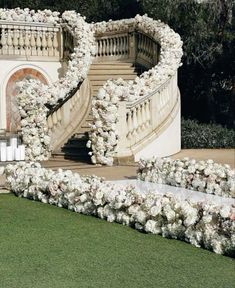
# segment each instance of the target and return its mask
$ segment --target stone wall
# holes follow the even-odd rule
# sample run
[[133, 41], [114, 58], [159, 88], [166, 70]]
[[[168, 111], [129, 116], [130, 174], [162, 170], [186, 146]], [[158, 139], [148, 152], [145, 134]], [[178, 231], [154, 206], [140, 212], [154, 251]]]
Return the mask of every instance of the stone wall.
[[61, 73], [61, 62], [45, 62], [41, 61], [33, 62], [21, 61], [7, 60], [1, 59], [0, 64], [0, 131], [4, 130], [12, 132], [16, 132], [18, 129], [19, 120], [20, 120], [15, 98], [16, 92], [16, 82], [20, 81], [28, 77], [29, 78], [37, 79], [46, 84], [56, 81]]

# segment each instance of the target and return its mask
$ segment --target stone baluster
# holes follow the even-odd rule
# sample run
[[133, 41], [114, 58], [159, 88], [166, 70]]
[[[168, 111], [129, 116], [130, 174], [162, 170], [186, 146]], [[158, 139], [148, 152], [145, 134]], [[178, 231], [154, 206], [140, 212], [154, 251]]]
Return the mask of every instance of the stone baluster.
[[138, 44], [138, 49], [139, 47], [138, 52], [140, 55], [141, 57], [142, 51], [142, 34], [139, 34], [138, 41], [139, 39]]
[[42, 49], [41, 34], [41, 30], [37, 29], [36, 45], [37, 53], [38, 56], [42, 56]]
[[126, 53], [126, 40], [125, 42], [126, 39], [125, 38], [127, 37], [123, 36], [122, 39], [123, 44], [122, 51], [122, 53], [123, 57]]
[[19, 34], [19, 51], [20, 55], [25, 55], [25, 49], [24, 44], [25, 46], [24, 38], [25, 38], [23, 34], [24, 30], [22, 29], [20, 29]]
[[58, 122], [58, 121], [56, 113], [54, 112], [52, 115], [52, 120], [54, 128], [57, 124]]
[[138, 125], [137, 118], [137, 110], [135, 106], [133, 109], [132, 107], [133, 115], [133, 126], [132, 135], [135, 136], [136, 136], [137, 132]]
[[110, 56], [113, 56], [113, 40], [115, 39], [111, 38], [109, 39], [110, 41]]
[[132, 32], [134, 33], [129, 34], [128, 40], [128, 44], [129, 48], [128, 46], [129, 49], [127, 49], [127, 53], [129, 52], [128, 58], [132, 60], [133, 62], [136, 61], [136, 52], [138, 48], [136, 46], [138, 42], [137, 40], [136, 42], [136, 33]]
[[50, 131], [53, 127], [52, 117], [50, 114], [47, 119], [47, 125]]
[[126, 36], [124, 36], [123, 39], [123, 55], [126, 55], [127, 49], [127, 45]]
[[152, 40], [148, 38], [148, 56], [150, 64], [151, 64], [151, 46]]
[[53, 38], [52, 45], [53, 43], [54, 56], [59, 56], [59, 52], [58, 48], [59, 46], [58, 39], [58, 35], [56, 31], [57, 30], [54, 30], [53, 34]]
[[117, 55], [117, 37], [114, 37], [113, 40], [113, 54], [114, 56]]
[[99, 55], [99, 41], [96, 41], [96, 55], [94, 56], [98, 57]]
[[146, 121], [148, 127], [150, 124], [150, 102], [149, 98], [146, 102], [146, 113], [147, 123]]
[[25, 29], [25, 42], [24, 40], [25, 44], [24, 42], [25, 46], [25, 55], [29, 56], [31, 51], [30, 50], [30, 36], [29, 27], [25, 27], [26, 31]]
[[146, 59], [148, 55], [147, 50], [147, 40], [148, 40], [146, 36], [144, 36], [144, 54]]
[[142, 117], [141, 115], [142, 119], [142, 124], [141, 127], [143, 131], [147, 126], [146, 125], [147, 118], [146, 115], [145, 111], [146, 113], [145, 108], [145, 102], [141, 104], [141, 111]]
[[117, 35], [116, 40], [116, 51], [115, 55], [119, 55], [120, 53], [120, 39]]
[[36, 42], [36, 32], [34, 28], [32, 26], [31, 29], [31, 35], [30, 39], [31, 53], [32, 56], [36, 56], [37, 55]]
[[109, 38], [107, 38], [106, 41], [106, 54], [105, 52], [106, 56], [109, 56], [110, 54], [110, 49], [109, 51], [110, 47]]
[[51, 38], [53, 35], [53, 31], [52, 33], [49, 29], [49, 32], [47, 34], [47, 44], [48, 52], [48, 56], [52, 56], [54, 55], [53, 46], [52, 40]]
[[7, 54], [7, 49], [8, 51], [7, 46], [6, 31], [4, 27], [3, 26], [1, 33], [1, 38], [2, 52], [3, 55]]
[[143, 52], [143, 55], [145, 58], [146, 54], [146, 36], [144, 35], [142, 36], [143, 50], [142, 48]]
[[123, 38], [121, 37], [119, 37], [119, 54], [122, 55], [123, 49]]
[[19, 32], [18, 27], [14, 27], [18, 29], [14, 29], [13, 32], [13, 39], [14, 53], [15, 55], [19, 55]]
[[103, 58], [106, 54], [106, 39], [103, 39], [103, 43], [102, 48], [103, 46], [102, 54]]
[[73, 110], [75, 104], [74, 97], [72, 97], [71, 99], [70, 97], [71, 106], [71, 110]]
[[8, 55], [12, 55], [13, 53], [13, 45], [12, 32], [9, 28], [8, 30], [7, 37], [8, 54]]
[[56, 111], [58, 122], [60, 123], [62, 119], [61, 110], [61, 108], [60, 108]]
[[47, 46], [46, 33], [45, 29], [43, 29], [41, 33], [42, 33], [41, 45], [42, 47], [42, 56], [48, 56], [47, 50]]
[[103, 56], [102, 53], [103, 49], [102, 51], [103, 48], [102, 43], [102, 39], [100, 39], [99, 42], [99, 51], [98, 56], [102, 57]]
[[142, 116], [141, 109], [141, 105], [138, 105], [137, 110], [137, 121], [138, 125], [137, 130], [138, 134], [142, 129]]
[[132, 111], [129, 110], [127, 113], [127, 122], [126, 120], [127, 124], [127, 138], [129, 139], [131, 138], [132, 128], [133, 127], [132, 124]]

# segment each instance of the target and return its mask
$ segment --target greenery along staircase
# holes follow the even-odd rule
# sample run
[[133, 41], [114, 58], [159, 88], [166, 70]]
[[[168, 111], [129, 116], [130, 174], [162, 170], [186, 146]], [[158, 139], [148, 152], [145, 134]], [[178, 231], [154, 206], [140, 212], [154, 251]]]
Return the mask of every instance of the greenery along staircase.
[[[91, 65], [88, 77], [90, 83], [91, 89], [91, 99], [96, 95], [98, 91], [104, 84], [107, 80], [112, 79], [116, 79], [121, 78], [126, 81], [135, 79], [137, 75], [141, 74], [143, 69], [140, 65], [134, 66], [133, 63], [129, 62], [126, 61], [98, 62]], [[75, 128], [74, 132], [68, 140], [60, 146], [62, 147], [57, 150], [53, 152], [52, 156], [54, 160], [59, 160], [64, 159], [75, 160], [81, 162], [89, 163], [91, 162], [89, 154], [89, 150], [86, 146], [88, 139], [88, 133], [91, 129], [90, 126], [92, 122], [92, 118], [91, 111], [88, 112], [82, 123]], [[92, 109], [90, 105], [88, 110]]]

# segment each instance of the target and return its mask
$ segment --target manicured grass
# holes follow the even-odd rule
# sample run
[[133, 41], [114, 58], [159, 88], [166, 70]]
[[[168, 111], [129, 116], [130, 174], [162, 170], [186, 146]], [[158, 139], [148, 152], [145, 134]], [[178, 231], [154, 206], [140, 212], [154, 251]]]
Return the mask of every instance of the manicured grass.
[[234, 259], [218, 255], [208, 251], [194, 247], [181, 241], [165, 239], [160, 236], [143, 234], [131, 228], [82, 215], [63, 209], [33, 201], [18, 198], [13, 195], [0, 195], [0, 288], [59, 288], [63, 287], [70, 288], [94, 287], [99, 288], [139, 288], [155, 287], [166, 288], [180, 288], [184, 287], [207, 288], [214, 287], [233, 288], [235, 281], [235, 264]]

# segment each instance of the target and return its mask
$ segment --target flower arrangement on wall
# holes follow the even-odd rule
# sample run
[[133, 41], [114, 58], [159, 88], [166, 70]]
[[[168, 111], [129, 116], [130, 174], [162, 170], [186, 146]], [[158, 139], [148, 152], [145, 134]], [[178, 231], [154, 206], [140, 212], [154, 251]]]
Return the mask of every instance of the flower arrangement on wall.
[[86, 78], [90, 65], [92, 61], [92, 57], [95, 53], [95, 45], [94, 34], [89, 24], [85, 22], [84, 17], [74, 11], [67, 11], [62, 14], [62, 20], [74, 37], [76, 45], [68, 63], [68, 68], [65, 76], [61, 78], [57, 81], [49, 85], [45, 85], [36, 80], [26, 79], [19, 83], [18, 82], [19, 92], [17, 97], [18, 101], [20, 114], [22, 119], [21, 123], [23, 143], [26, 145], [26, 160], [36, 160], [40, 161], [48, 159], [51, 151], [50, 144], [50, 136], [48, 132], [47, 121], [46, 123], [48, 109], [46, 105], [54, 106], [60, 101], [65, 99], [73, 89], [74, 89]]
[[150, 159], [141, 159], [138, 164], [138, 177], [140, 180], [180, 187], [193, 190], [225, 197], [231, 197], [235, 198], [235, 171], [231, 169], [229, 165], [224, 165], [216, 163], [212, 160], [202, 161], [197, 161], [193, 159], [186, 158], [174, 160], [170, 158], [158, 158], [154, 157]]
[[18, 7], [14, 9], [0, 8], [0, 20], [12, 22], [13, 21], [31, 22], [42, 23], [57, 24], [61, 21], [59, 17], [60, 13], [56, 11], [52, 11], [47, 9], [43, 10], [39, 10], [37, 11], [26, 8], [22, 9]]
[[137, 15], [134, 19], [127, 19], [116, 21], [103, 22], [94, 24], [94, 30], [98, 33], [104, 33], [108, 31], [128, 31], [129, 26], [140, 32], [147, 34], [160, 44], [161, 48], [160, 58], [158, 64], [138, 77], [133, 81], [126, 82], [122, 79], [110, 81], [107, 81], [104, 85], [98, 92], [92, 103], [92, 112], [94, 120], [89, 137], [88, 147], [92, 149], [92, 162], [102, 164], [109, 165], [113, 165], [113, 159], [118, 142], [118, 136], [117, 125], [118, 119], [117, 108], [119, 101], [123, 101], [132, 102], [151, 93], [176, 74], [177, 70], [181, 64], [182, 50], [182, 42], [179, 35], [176, 33], [167, 25], [158, 20], [154, 20], [146, 16], [141, 16]]
[[131, 186], [120, 187], [106, 182], [101, 178], [94, 176], [83, 177], [76, 173], [61, 170], [55, 171], [48, 169], [42, 168], [39, 163], [19, 163], [15, 165], [8, 165], [5, 170], [8, 185], [12, 192], [19, 196], [66, 208], [76, 212], [88, 215], [92, 215], [108, 221], [120, 223], [148, 233], [159, 234], [164, 237], [177, 239], [186, 241], [197, 247], [202, 247], [213, 251], [220, 254], [233, 255], [235, 248], [235, 210], [234, 206], [228, 205], [216, 205], [207, 201], [193, 202], [187, 199], [183, 200], [169, 193], [164, 194], [160, 194], [155, 191], [147, 194], [142, 193]]

